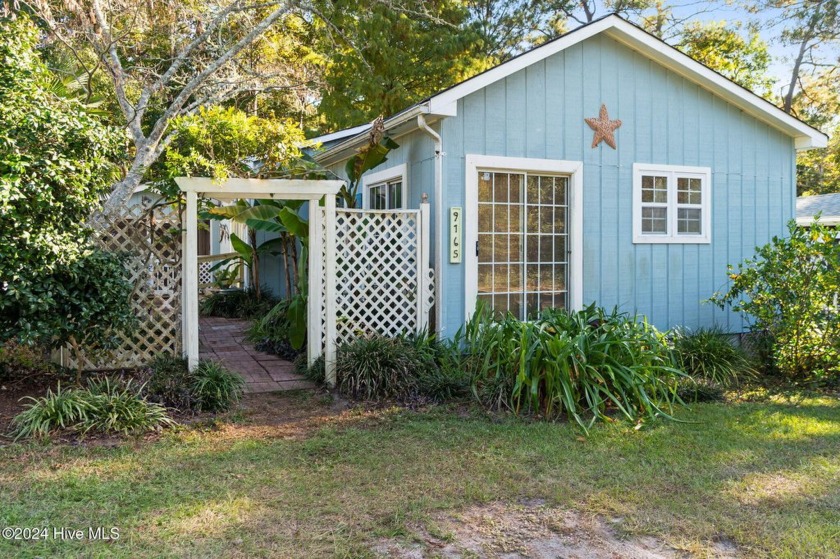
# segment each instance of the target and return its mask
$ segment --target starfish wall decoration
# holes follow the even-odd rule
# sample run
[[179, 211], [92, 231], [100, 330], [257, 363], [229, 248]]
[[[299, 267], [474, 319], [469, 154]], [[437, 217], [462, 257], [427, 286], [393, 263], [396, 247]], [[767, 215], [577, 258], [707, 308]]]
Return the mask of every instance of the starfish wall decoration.
[[614, 149], [616, 149], [616, 143], [614, 133], [622, 124], [621, 120], [609, 120], [609, 117], [606, 106], [602, 104], [600, 110], [599, 118], [585, 118], [585, 121], [595, 133], [591, 147], [594, 148], [602, 141]]

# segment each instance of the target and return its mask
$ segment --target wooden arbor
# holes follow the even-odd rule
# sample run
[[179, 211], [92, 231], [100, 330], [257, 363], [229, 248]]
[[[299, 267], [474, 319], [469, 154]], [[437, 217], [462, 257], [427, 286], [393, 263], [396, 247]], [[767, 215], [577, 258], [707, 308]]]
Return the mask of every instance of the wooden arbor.
[[[327, 255], [335, 255], [335, 196], [344, 183], [339, 180], [244, 179], [230, 179], [223, 181], [216, 181], [210, 178], [192, 178], [180, 177], [175, 179], [180, 189], [186, 196], [186, 209], [185, 216], [186, 230], [182, 251], [182, 322], [183, 346], [190, 370], [197, 366], [199, 354], [198, 273], [197, 250], [198, 227], [197, 204], [199, 195], [223, 201], [248, 199], [308, 200], [311, 206], [316, 206], [321, 198], [325, 198], [325, 235], [310, 235], [310, 243], [315, 238], [325, 246], [310, 246], [309, 270], [308, 279], [310, 293], [320, 288], [321, 280], [318, 274], [317, 257], [324, 249]], [[335, 386], [335, 313], [327, 312], [325, 354], [327, 384]], [[316, 297], [308, 297], [307, 322], [310, 333], [316, 328], [320, 328], [320, 310]], [[327, 289], [335, 283], [329, 279], [335, 277], [335, 258], [326, 258], [324, 273]], [[308, 360], [311, 365], [322, 350], [311, 342], [308, 346]], [[320, 219], [321, 212], [310, 210], [310, 227], [321, 228]], [[317, 339], [310, 334], [310, 339]]]

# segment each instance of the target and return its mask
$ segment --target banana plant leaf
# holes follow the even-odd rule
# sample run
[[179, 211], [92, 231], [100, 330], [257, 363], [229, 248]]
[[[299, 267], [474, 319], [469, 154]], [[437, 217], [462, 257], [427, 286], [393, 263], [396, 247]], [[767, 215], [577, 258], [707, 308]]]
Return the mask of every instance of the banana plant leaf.
[[243, 223], [247, 223], [247, 221], [252, 219], [261, 220], [270, 220], [275, 218], [282, 212], [282, 208], [271, 205], [261, 204], [247, 208], [239, 213], [233, 218], [235, 222]]
[[234, 233], [230, 233], [231, 244], [234, 249], [249, 266], [252, 265], [254, 251], [252, 247], [241, 239]]
[[297, 212], [288, 207], [284, 207], [278, 216], [283, 225], [289, 233], [301, 239], [308, 237], [308, 222], [302, 218]]
[[288, 231], [286, 227], [283, 224], [273, 220], [252, 219], [248, 219], [245, 223], [250, 229], [272, 233], [283, 233]]

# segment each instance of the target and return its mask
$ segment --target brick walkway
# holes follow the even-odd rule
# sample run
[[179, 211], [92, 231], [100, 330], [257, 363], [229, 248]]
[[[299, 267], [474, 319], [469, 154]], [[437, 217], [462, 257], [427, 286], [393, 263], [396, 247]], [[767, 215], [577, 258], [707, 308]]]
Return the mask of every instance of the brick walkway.
[[271, 392], [298, 389], [316, 388], [314, 384], [293, 372], [293, 364], [276, 356], [258, 351], [244, 339], [248, 322], [244, 320], [213, 317], [202, 317], [200, 321], [199, 335], [200, 345], [200, 359], [215, 359], [230, 369], [241, 374], [246, 382], [245, 393]]

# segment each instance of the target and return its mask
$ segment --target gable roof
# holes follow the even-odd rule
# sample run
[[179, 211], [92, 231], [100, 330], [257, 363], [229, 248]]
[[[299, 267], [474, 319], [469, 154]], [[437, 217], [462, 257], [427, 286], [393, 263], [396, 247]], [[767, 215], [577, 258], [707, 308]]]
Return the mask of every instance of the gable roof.
[[840, 193], [828, 194], [812, 196], [798, 197], [796, 201], [796, 220], [798, 225], [808, 225], [812, 222], [815, 215], [821, 214], [820, 222], [827, 225], [840, 225]]
[[[695, 60], [619, 16], [612, 14], [587, 24], [442, 91], [387, 119], [384, 124], [388, 131], [411, 124], [419, 114], [441, 117], [457, 116], [457, 101], [516, 72], [590, 38], [602, 33], [632, 49], [731, 103], [746, 113], [794, 138], [796, 150], [825, 147], [829, 141], [827, 135], [783, 111], [768, 101]], [[332, 142], [331, 146], [316, 157], [323, 162], [340, 161], [347, 152], [360, 146], [370, 125], [364, 125], [313, 139]]]

